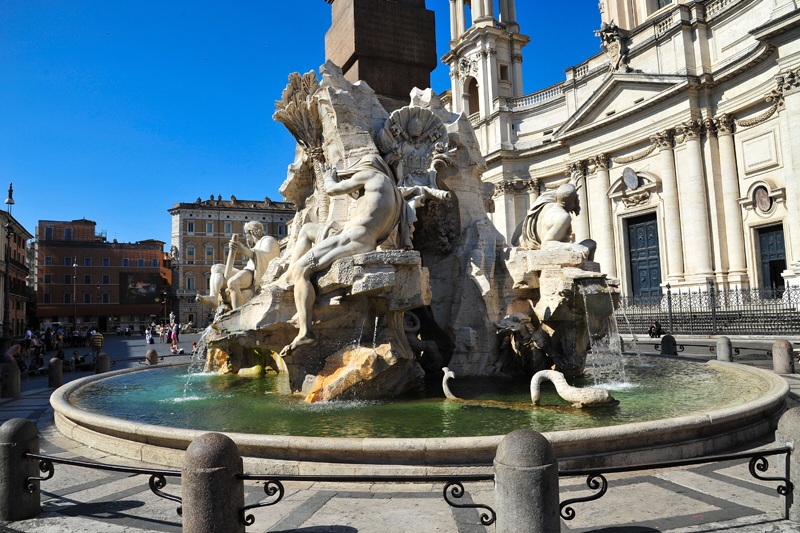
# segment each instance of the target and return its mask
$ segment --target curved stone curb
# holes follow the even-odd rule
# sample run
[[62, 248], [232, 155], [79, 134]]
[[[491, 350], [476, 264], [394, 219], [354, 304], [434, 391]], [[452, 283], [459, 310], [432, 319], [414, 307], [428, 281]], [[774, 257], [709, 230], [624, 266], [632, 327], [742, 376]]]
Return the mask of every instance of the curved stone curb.
[[[759, 376], [768, 384], [768, 390], [760, 397], [740, 405], [696, 415], [598, 428], [543, 433], [552, 445], [562, 467], [570, 469], [652, 462], [711, 454], [751, 441], [774, 430], [784, 408], [789, 386], [782, 377], [766, 371], [737, 364], [712, 361], [706, 364], [723, 366]], [[238, 445], [249, 471], [268, 471], [274, 473], [334, 473], [343, 474], [357, 472], [421, 474], [448, 471], [458, 467], [483, 467], [491, 465], [502, 436], [427, 438], [334, 438], [226, 433]], [[72, 393], [90, 382], [131, 372], [158, 371], [164, 366], [145, 369], [130, 369], [86, 377], [63, 386], [55, 391], [50, 400], [55, 412], [55, 425], [64, 435], [89, 446], [114, 454], [152, 463], [174, 466], [181, 466], [184, 451], [193, 440], [207, 431], [186, 429], [133, 422], [81, 410], [68, 401]]]

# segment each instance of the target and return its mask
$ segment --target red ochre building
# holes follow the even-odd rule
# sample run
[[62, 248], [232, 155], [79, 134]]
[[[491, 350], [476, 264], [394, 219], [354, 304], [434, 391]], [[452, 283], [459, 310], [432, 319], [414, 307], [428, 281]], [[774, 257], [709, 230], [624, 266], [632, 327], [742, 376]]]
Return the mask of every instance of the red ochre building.
[[[8, 265], [5, 264], [5, 248], [0, 249], [0, 276], [8, 269], [9, 275], [9, 318], [12, 337], [19, 337], [25, 333], [27, 304], [32, 296], [32, 292], [27, 283], [27, 277], [29, 273], [29, 267], [26, 256], [26, 243], [32, 236], [15, 218], [5, 211], [0, 211], [0, 239], [7, 239], [3, 228], [10, 222], [13, 234], [3, 246], [9, 246], [8, 255]], [[0, 321], [2, 321], [3, 306], [2, 302], [4, 286], [2, 276], [0, 279]]]
[[101, 331], [111, 331], [128, 326], [139, 332], [141, 325], [162, 321], [167, 314], [166, 299], [171, 290], [171, 272], [168, 257], [163, 250], [165, 242], [152, 239], [129, 243], [107, 242], [105, 235], [96, 233], [94, 221], [82, 219], [70, 221], [39, 221], [36, 232], [37, 246], [37, 317], [41, 328], [58, 321], [66, 326], [94, 327], [99, 324]]

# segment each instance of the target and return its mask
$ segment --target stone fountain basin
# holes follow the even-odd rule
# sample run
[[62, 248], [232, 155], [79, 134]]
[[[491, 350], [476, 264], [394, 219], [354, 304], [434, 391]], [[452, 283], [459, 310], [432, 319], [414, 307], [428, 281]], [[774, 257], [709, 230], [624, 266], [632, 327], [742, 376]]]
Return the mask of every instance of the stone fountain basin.
[[[612, 426], [542, 433], [552, 444], [562, 469], [573, 469], [625, 465], [694, 457], [717, 453], [752, 441], [773, 432], [784, 409], [788, 386], [783, 377], [761, 369], [730, 363], [710, 361], [708, 365], [723, 365], [729, 369], [756, 376], [765, 382], [767, 390], [762, 396], [736, 406], [687, 416]], [[297, 474], [401, 474], [416, 475], [489, 471], [497, 448], [504, 435], [469, 437], [428, 438], [335, 438], [250, 434], [225, 432], [236, 442], [243, 457], [246, 471], [252, 473]], [[169, 467], [182, 467], [184, 451], [194, 439], [207, 431], [141, 423], [89, 412], [72, 405], [69, 396], [88, 383], [131, 372], [158, 371], [159, 367], [148, 369], [127, 369], [79, 379], [56, 390], [51, 397], [56, 428], [65, 436], [81, 443], [112, 454]]]

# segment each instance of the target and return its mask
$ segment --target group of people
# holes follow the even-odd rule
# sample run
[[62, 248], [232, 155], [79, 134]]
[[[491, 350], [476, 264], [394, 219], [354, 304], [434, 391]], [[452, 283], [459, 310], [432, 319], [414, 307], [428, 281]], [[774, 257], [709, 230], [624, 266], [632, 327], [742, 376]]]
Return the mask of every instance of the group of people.
[[[83, 330], [79, 328], [67, 334], [60, 328], [54, 329], [48, 327], [42, 335], [39, 331], [35, 332], [28, 328], [22, 340], [14, 343], [4, 354], [5, 361], [16, 363], [22, 375], [30, 375], [45, 374], [46, 366], [44, 362], [44, 356], [47, 351], [57, 350], [56, 358], [64, 360], [64, 336], [71, 338], [79, 339], [81, 340], [70, 343], [75, 347], [87, 346], [91, 347], [95, 361], [100, 354], [104, 341], [104, 336], [97, 330]], [[80, 358], [76, 349], [73, 356]]]
[[158, 335], [160, 344], [170, 344], [170, 350], [171, 354], [176, 355], [183, 354], [184, 350], [179, 347], [180, 326], [174, 323], [160, 326], [150, 325], [146, 327], [145, 334], [146, 344], [154, 344], [155, 329], [159, 328]]

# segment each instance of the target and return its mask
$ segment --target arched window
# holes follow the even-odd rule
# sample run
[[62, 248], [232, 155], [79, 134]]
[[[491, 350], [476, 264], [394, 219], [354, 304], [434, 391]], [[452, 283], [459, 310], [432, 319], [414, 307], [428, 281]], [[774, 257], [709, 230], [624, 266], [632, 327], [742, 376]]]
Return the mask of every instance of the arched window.
[[469, 77], [467, 83], [467, 92], [468, 106], [467, 105], [468, 115], [472, 115], [480, 111], [480, 100], [478, 83], [476, 79], [472, 77]]
[[187, 273], [186, 278], [186, 290], [196, 290], [195, 281], [195, 277], [194, 273]]

